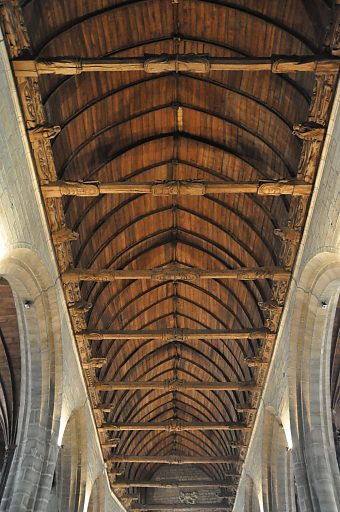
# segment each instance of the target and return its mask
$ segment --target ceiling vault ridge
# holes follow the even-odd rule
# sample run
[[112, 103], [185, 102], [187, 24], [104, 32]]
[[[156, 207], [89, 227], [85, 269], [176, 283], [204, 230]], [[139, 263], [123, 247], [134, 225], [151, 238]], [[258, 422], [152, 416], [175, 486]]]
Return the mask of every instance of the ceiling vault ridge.
[[[50, 1], [48, 21], [38, 1], [3, 0], [0, 4], [0, 17], [22, 108], [65, 297], [86, 382], [111, 488], [128, 510], [231, 510], [272, 354], [320, 160], [340, 64], [339, 48], [339, 20], [333, 25], [323, 46], [327, 28], [320, 21], [320, 34], [312, 32], [304, 2], [298, 0], [292, 11], [274, 16], [264, 0], [262, 11], [219, 0], [172, 1], [160, 12], [160, 2], [125, 1], [105, 8], [96, 0], [91, 11], [56, 8], [56, 0]], [[222, 29], [216, 29], [204, 20], [212, 3], [218, 11]], [[179, 502], [180, 489], [194, 489], [199, 502]], [[138, 15], [148, 5], [153, 23], [139, 23]], [[243, 24], [252, 43], [242, 36]], [[196, 24], [203, 40], [195, 39]], [[266, 48], [259, 43], [266, 32]], [[156, 108], [161, 98], [167, 108]], [[116, 23], [119, 41], [111, 28]], [[139, 115], [140, 104], [148, 110]], [[170, 506], [159, 498], [172, 499]]]

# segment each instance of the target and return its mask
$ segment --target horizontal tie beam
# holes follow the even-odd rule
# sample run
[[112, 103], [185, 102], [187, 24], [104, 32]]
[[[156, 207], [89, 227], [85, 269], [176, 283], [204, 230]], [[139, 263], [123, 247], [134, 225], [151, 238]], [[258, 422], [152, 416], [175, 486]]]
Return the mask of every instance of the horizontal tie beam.
[[234, 330], [214, 329], [208, 330], [178, 329], [124, 331], [125, 330], [112, 330], [108, 331], [104, 330], [85, 331], [75, 336], [79, 339], [98, 340], [147, 340], [151, 339], [165, 341], [182, 341], [203, 339], [214, 340], [257, 339], [274, 339], [276, 335], [265, 328], [261, 329], [246, 329]]
[[102, 382], [98, 382], [93, 385], [99, 391], [133, 390], [164, 390], [168, 391], [181, 390], [219, 391], [255, 391], [257, 388], [254, 382], [204, 382], [199, 381], [195, 382], [182, 381], [174, 379], [169, 381], [140, 381], [130, 382], [124, 381]]
[[284, 56], [249, 58], [211, 57], [206, 54], [180, 54], [174, 55], [166, 54], [147, 57], [103, 58], [78, 58], [66, 57], [43, 59], [17, 59], [12, 61], [13, 70], [17, 77], [35, 77], [48, 74], [61, 75], [76, 75], [85, 72], [128, 72], [143, 71], [147, 73], [181, 72], [200, 73], [208, 73], [212, 71], [266, 71], [276, 73], [309, 72], [326, 73], [337, 72], [339, 68], [339, 58], [328, 55], [300, 56]]
[[209, 422], [203, 423], [197, 422], [187, 423], [174, 420], [167, 423], [159, 423], [155, 422], [143, 423], [133, 422], [104, 424], [97, 429], [101, 432], [110, 431], [163, 431], [172, 432], [195, 431], [210, 431], [214, 430], [219, 431], [248, 431], [252, 428], [243, 423], [227, 422]]
[[117, 481], [113, 482], [112, 486], [115, 488], [157, 488], [168, 489], [197, 488], [229, 488], [233, 489], [238, 486], [229, 482], [223, 481], [202, 481], [198, 480], [196, 481]]
[[109, 282], [119, 280], [144, 280], [167, 281], [175, 281], [179, 280], [188, 281], [195, 281], [201, 279], [224, 279], [245, 280], [268, 279], [275, 281], [287, 281], [290, 277], [290, 272], [281, 267], [258, 267], [254, 268], [248, 268], [207, 270], [191, 268], [174, 268], [138, 270], [85, 269], [77, 268], [66, 271], [60, 275], [64, 283], [86, 281]]
[[202, 456], [193, 456], [195, 457], [174, 455], [164, 456], [128, 455], [115, 455], [106, 459], [106, 462], [113, 463], [140, 463], [163, 464], [179, 465], [192, 464], [230, 464], [235, 463], [241, 465], [244, 461], [234, 456], [221, 456], [223, 457], [216, 456], [212, 457]]
[[142, 511], [146, 512], [157, 511], [166, 511], [173, 512], [171, 511], [181, 512], [209, 510], [222, 510], [231, 512], [232, 508], [228, 505], [218, 502], [219, 503], [197, 504], [192, 505], [182, 504], [175, 504], [177, 505], [169, 504], [145, 504], [141, 505], [137, 504], [134, 504], [128, 509], [132, 512]]
[[308, 196], [312, 190], [312, 185], [299, 180], [286, 180], [230, 183], [231, 182], [203, 182], [195, 180], [177, 180], [171, 181], [144, 183], [114, 182], [110, 183], [58, 181], [47, 184], [41, 186], [42, 193], [45, 198], [56, 198], [64, 196], [91, 197], [95, 197], [101, 194], [151, 194], [155, 196], [196, 195], [201, 196], [207, 194], [240, 194], [244, 193], [255, 194], [266, 196], [287, 195], [300, 196]]

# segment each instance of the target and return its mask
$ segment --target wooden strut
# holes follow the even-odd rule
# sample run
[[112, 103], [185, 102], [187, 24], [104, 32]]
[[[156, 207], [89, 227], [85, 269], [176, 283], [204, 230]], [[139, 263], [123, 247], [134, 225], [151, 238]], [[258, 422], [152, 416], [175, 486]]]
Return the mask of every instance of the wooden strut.
[[148, 456], [144, 455], [115, 455], [106, 459], [106, 463], [136, 463], [167, 464], [174, 465], [197, 464], [243, 464], [244, 461], [235, 456], [195, 456], [167, 455]]
[[118, 423], [104, 424], [98, 428], [97, 426], [99, 432], [112, 431], [116, 432], [119, 431], [162, 431], [173, 432], [196, 431], [209, 431], [213, 430], [220, 431], [248, 431], [252, 428], [244, 423], [226, 422], [208, 422], [204, 423], [196, 422], [188, 423], [177, 420], [173, 420], [166, 423], [151, 422], [147, 423], [130, 422], [124, 423]]
[[170, 391], [184, 390], [219, 391], [253, 391], [257, 389], [256, 385], [253, 381], [247, 382], [211, 382], [193, 381], [191, 382], [174, 379], [167, 381], [139, 381], [131, 382], [123, 381], [101, 382], [94, 383], [94, 388], [99, 391], [130, 390], [163, 390]]
[[240, 194], [244, 193], [255, 194], [266, 196], [287, 195], [300, 196], [308, 196], [312, 190], [312, 185], [298, 180], [284, 180], [270, 181], [226, 183], [224, 182], [204, 182], [196, 180], [176, 180], [169, 181], [146, 183], [113, 182], [109, 183], [60, 181], [48, 183], [41, 186], [42, 193], [45, 198], [59, 198], [63, 196], [95, 197], [101, 194], [151, 194], [155, 196], [196, 195], [201, 196], [207, 194]]
[[179, 72], [202, 73], [208, 73], [212, 71], [268, 71], [274, 73], [308, 72], [323, 73], [336, 73], [339, 68], [339, 59], [335, 56], [325, 55], [303, 56], [289, 56], [262, 58], [245, 58], [211, 57], [206, 54], [179, 54], [175, 55], [164, 54], [148, 57], [102, 58], [95, 58], [91, 59], [66, 57], [43, 59], [12, 59], [13, 70], [17, 77], [35, 77], [46, 74], [67, 75], [76, 75], [85, 72], [126, 72], [143, 71], [147, 73]]
[[112, 484], [113, 488], [158, 488], [167, 489], [198, 488], [229, 488], [233, 489], [237, 487], [237, 485], [226, 481], [205, 481], [201, 480], [193, 481], [168, 481], [165, 480], [161, 481], [117, 481]]
[[[160, 340], [165, 342], [169, 341], [171, 342], [204, 339], [215, 340], [258, 339], [274, 340], [276, 334], [263, 327], [258, 329], [243, 329], [235, 330], [213, 329], [202, 330], [186, 329], [141, 330], [132, 331], [116, 330], [109, 330], [111, 331], [101, 330], [85, 331], [76, 335], [76, 339], [97, 340], [95, 341], [110, 340]], [[96, 360], [105, 364], [105, 358], [99, 358], [90, 360], [95, 367]]]
[[199, 279], [224, 279], [245, 280], [268, 279], [275, 281], [287, 281], [290, 277], [290, 271], [280, 267], [257, 267], [255, 268], [248, 268], [207, 270], [192, 268], [173, 268], [138, 270], [91, 269], [86, 269], [78, 268], [67, 270], [61, 274], [62, 282], [69, 283], [83, 281], [90, 281], [107, 282], [119, 280], [136, 280], [175, 281], [179, 280], [188, 281], [195, 281]]

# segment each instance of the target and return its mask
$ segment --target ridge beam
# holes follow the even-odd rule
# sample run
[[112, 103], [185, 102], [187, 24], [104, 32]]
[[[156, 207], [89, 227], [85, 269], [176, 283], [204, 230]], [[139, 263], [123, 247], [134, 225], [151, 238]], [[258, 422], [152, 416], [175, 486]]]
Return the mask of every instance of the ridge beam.
[[215, 456], [210, 457], [208, 456], [193, 456], [195, 457], [176, 455], [168, 455], [163, 456], [159, 455], [155, 456], [137, 455], [115, 455], [106, 459], [105, 463], [140, 463], [163, 464], [177, 465], [194, 464], [243, 464], [243, 460], [239, 459], [239, 457], [231, 456], [221, 456], [223, 457]]
[[236, 422], [204, 422], [206, 423], [195, 422], [187, 423], [176, 420], [165, 423], [152, 422], [146, 423], [131, 422], [121, 423], [118, 422], [114, 423], [104, 424], [97, 428], [99, 432], [112, 431], [116, 432], [119, 431], [162, 431], [173, 432], [196, 431], [205, 431], [209, 430], [224, 431], [250, 431], [252, 428], [244, 423]]
[[276, 334], [263, 327], [258, 329], [248, 329], [232, 330], [218, 329], [204, 330], [182, 329], [146, 330], [135, 331], [113, 330], [108, 331], [104, 330], [82, 331], [75, 336], [79, 339], [94, 340], [129, 340], [134, 339], [147, 340], [151, 339], [165, 341], [182, 341], [202, 339], [216, 340], [255, 339], [268, 339], [273, 340]]
[[94, 383], [94, 388], [98, 391], [136, 390], [164, 390], [168, 391], [189, 390], [193, 391], [197, 390], [206, 391], [254, 391], [258, 389], [254, 381], [238, 382], [212, 382], [192, 381], [192, 382], [173, 379], [174, 380], [162, 381], [124, 381], [98, 382]]
[[38, 59], [16, 59], [12, 60], [13, 71], [17, 77], [35, 77], [48, 74], [61, 75], [76, 75], [86, 72], [128, 72], [143, 71], [147, 73], [181, 72], [200, 73], [208, 73], [212, 71], [265, 71], [275, 73], [309, 72], [320, 73], [336, 73], [339, 68], [339, 59], [335, 56], [330, 55], [294, 56], [280, 56], [249, 58], [212, 57], [206, 54], [164, 54], [148, 57], [102, 58], [83, 58], [61, 57]]
[[109, 183], [60, 181], [40, 185], [44, 198], [59, 198], [65, 196], [88, 197], [95, 197], [101, 194], [151, 194], [155, 196], [196, 195], [201, 196], [207, 194], [257, 194], [263, 196], [292, 195], [295, 196], [309, 196], [312, 190], [312, 185], [300, 180], [285, 180], [250, 182], [205, 182], [197, 180], [173, 180], [168, 181], [145, 183], [113, 182]]
[[61, 274], [61, 278], [64, 283], [69, 283], [83, 281], [109, 282], [119, 280], [139, 280], [172, 281], [182, 280], [185, 281], [195, 281], [201, 279], [224, 279], [245, 280], [268, 279], [275, 281], [285, 281], [289, 280], [291, 273], [282, 267], [257, 267], [255, 268], [247, 268], [206, 270], [194, 268], [173, 268], [137, 270], [92, 269], [86, 269], [78, 268], [67, 270]]

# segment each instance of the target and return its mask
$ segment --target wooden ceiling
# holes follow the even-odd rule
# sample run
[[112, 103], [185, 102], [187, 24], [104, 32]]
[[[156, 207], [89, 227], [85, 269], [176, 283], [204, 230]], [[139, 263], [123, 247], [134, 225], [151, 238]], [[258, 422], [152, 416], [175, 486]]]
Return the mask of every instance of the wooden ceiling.
[[[308, 195], [244, 193], [192, 193], [203, 184], [261, 183], [265, 181], [298, 180], [311, 192], [338, 67], [318, 69], [317, 80], [314, 72], [226, 71], [195, 72], [190, 68], [151, 74], [144, 71], [92, 72], [65, 75], [60, 72], [28, 78], [18, 72], [19, 63], [14, 64], [61, 273], [71, 269], [123, 270], [124, 280], [94, 278], [90, 281], [64, 278], [66, 294], [93, 405], [113, 489], [132, 510], [160, 510], [181, 504], [172, 491], [162, 490], [163, 503], [144, 488], [164, 476], [163, 463], [190, 462], [180, 477], [203, 490], [215, 484], [216, 500], [204, 502], [204, 491], [194, 510], [229, 509], [233, 501], [226, 496], [227, 485], [235, 486], [240, 472], [273, 345], [287, 287], [287, 278], [204, 279], [194, 274], [196, 269], [220, 272], [225, 270], [281, 267], [291, 272], [308, 205]], [[279, 55], [312, 57], [328, 50], [332, 36], [332, 4], [326, 0], [254, 1], [198, 0], [24, 0], [20, 2], [29, 44], [22, 26], [11, 32], [9, 19], [5, 28], [13, 57], [48, 59], [59, 57], [91, 59], [129, 59], [159, 55], [205, 54], [202, 58], [246, 59]], [[47, 196], [47, 186], [60, 180], [59, 187], [65, 182], [89, 182], [97, 188], [106, 183], [148, 184], [151, 193], [95, 193], [88, 198], [72, 192], [68, 197]], [[206, 334], [215, 330], [246, 332], [262, 328], [263, 335], [225, 338]], [[141, 339], [119, 339], [119, 332], [143, 330], [158, 331]], [[133, 270], [158, 269], [159, 279], [134, 278]], [[187, 389], [186, 383], [208, 383], [212, 389]], [[188, 339], [186, 331], [204, 330], [205, 336]], [[215, 383], [236, 384], [231, 390], [219, 390]], [[168, 478], [176, 481], [176, 472], [170, 464]], [[162, 274], [163, 269], [170, 273], [183, 269], [181, 276]], [[178, 190], [183, 185], [191, 189], [187, 195]], [[105, 340], [102, 331], [116, 331]], [[162, 183], [159, 196], [152, 186]], [[246, 382], [254, 390], [240, 390]], [[84, 333], [99, 331], [92, 339]], [[165, 428], [151, 430], [151, 423]], [[53, 157], [49, 153], [51, 135]]]

